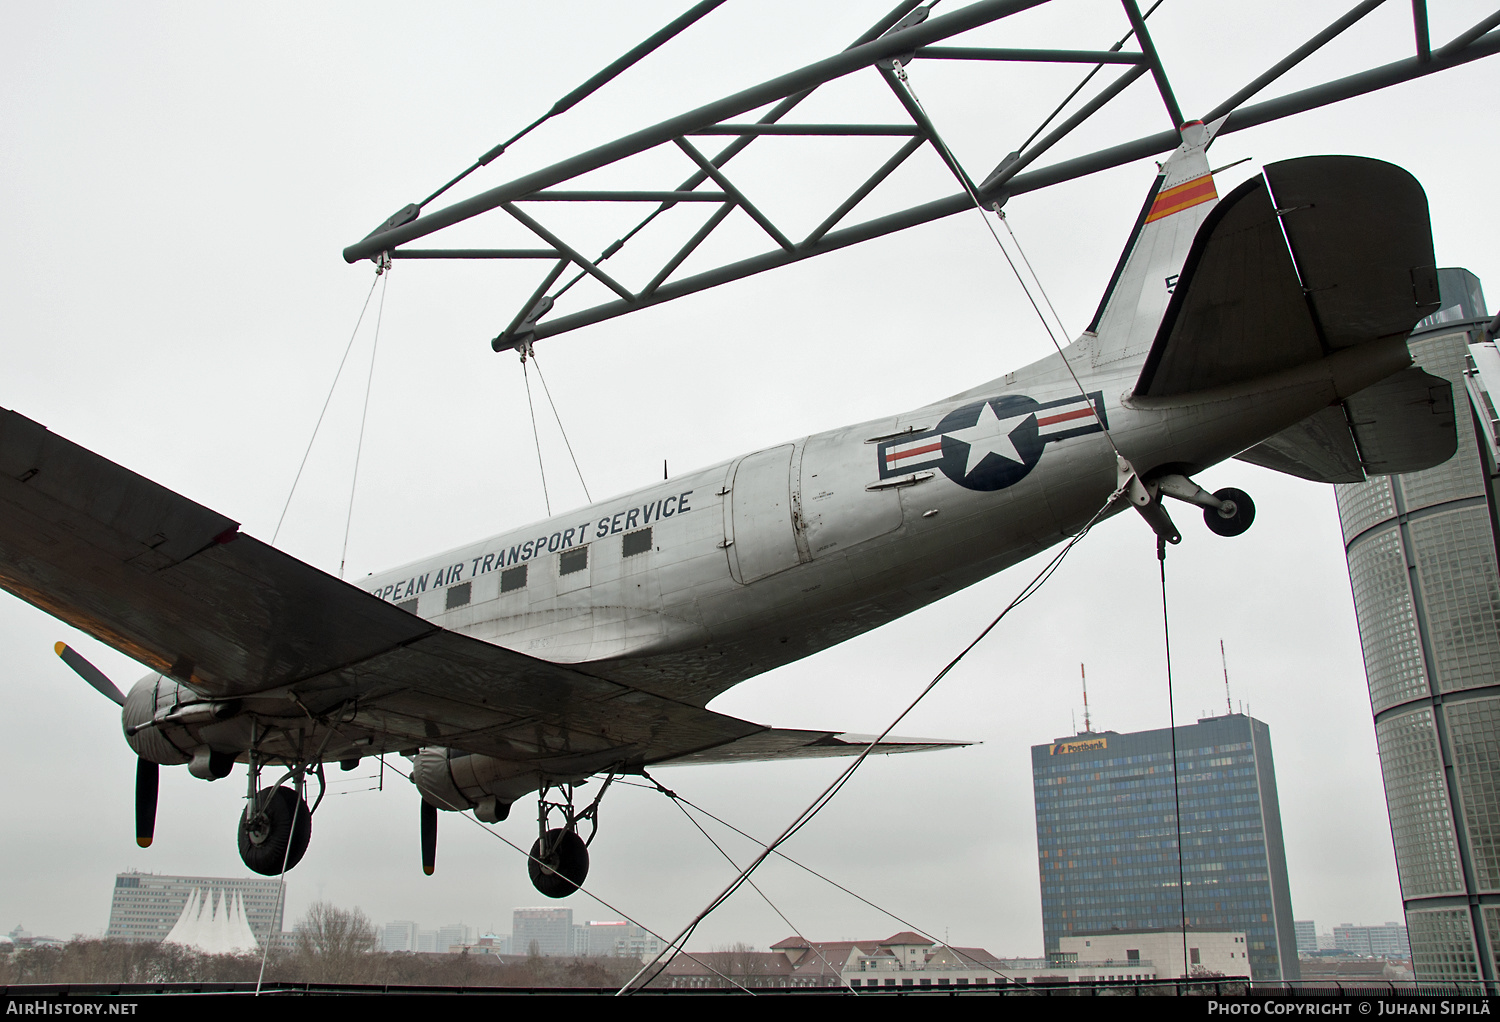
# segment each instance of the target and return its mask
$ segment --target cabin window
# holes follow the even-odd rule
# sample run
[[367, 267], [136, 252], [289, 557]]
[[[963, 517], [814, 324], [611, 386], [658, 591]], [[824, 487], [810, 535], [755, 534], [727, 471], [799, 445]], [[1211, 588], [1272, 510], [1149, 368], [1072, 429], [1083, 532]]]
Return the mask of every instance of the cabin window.
[[466, 582], [447, 588], [445, 609], [449, 610], [468, 605], [471, 599], [472, 582]]
[[650, 551], [653, 546], [653, 530], [651, 526], [627, 533], [623, 537], [623, 556], [627, 557]]
[[528, 565], [524, 564], [502, 571], [501, 576], [500, 593], [505, 593], [525, 588], [527, 583], [527, 573]]
[[588, 547], [584, 546], [572, 550], [564, 551], [559, 557], [559, 575], [566, 575], [585, 570], [588, 565]]
[[395, 606], [399, 609], [414, 615], [418, 613], [418, 599], [415, 598], [396, 603]]

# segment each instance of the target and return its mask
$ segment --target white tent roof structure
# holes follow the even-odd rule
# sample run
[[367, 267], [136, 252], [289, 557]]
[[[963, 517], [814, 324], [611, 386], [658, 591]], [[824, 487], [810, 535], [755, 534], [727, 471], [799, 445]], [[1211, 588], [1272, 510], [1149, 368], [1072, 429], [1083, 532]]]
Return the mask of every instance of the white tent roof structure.
[[210, 954], [229, 954], [253, 951], [258, 947], [258, 943], [245, 917], [242, 899], [239, 892], [223, 892], [216, 899], [213, 892], [194, 888], [179, 918], [164, 942], [180, 944]]

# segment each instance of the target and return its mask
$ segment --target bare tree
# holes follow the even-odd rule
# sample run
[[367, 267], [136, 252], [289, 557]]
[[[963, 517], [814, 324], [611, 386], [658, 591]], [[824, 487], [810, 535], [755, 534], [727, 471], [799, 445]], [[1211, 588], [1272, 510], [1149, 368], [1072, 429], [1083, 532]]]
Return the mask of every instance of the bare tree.
[[313, 904], [297, 925], [297, 957], [309, 980], [328, 982], [359, 982], [370, 970], [369, 955], [376, 949], [376, 929], [370, 919], [358, 908], [347, 910], [322, 901]]

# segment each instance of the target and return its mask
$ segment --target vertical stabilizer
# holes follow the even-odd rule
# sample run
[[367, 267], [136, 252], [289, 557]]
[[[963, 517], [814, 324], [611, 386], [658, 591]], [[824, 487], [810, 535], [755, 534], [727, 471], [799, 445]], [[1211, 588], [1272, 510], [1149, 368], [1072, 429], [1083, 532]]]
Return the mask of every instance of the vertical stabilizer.
[[1095, 367], [1144, 358], [1149, 350], [1194, 237], [1218, 198], [1205, 153], [1214, 132], [1197, 121], [1182, 126], [1182, 146], [1163, 164], [1146, 200], [1089, 329]]

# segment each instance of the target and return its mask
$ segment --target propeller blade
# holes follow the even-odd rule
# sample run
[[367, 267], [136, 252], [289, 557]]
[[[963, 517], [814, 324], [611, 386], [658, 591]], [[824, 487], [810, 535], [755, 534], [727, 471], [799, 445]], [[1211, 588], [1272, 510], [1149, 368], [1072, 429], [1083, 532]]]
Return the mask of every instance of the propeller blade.
[[141, 758], [138, 762], [136, 785], [136, 823], [137, 845], [143, 848], [149, 847], [153, 842], [156, 813], [158, 799], [159, 767], [157, 763]]
[[425, 875], [430, 876], [434, 874], [437, 837], [437, 809], [424, 799], [421, 802], [421, 837], [422, 867]]
[[54, 648], [57, 655], [74, 671], [95, 689], [118, 705], [123, 706], [125, 697], [106, 675], [64, 642], [58, 641]]

